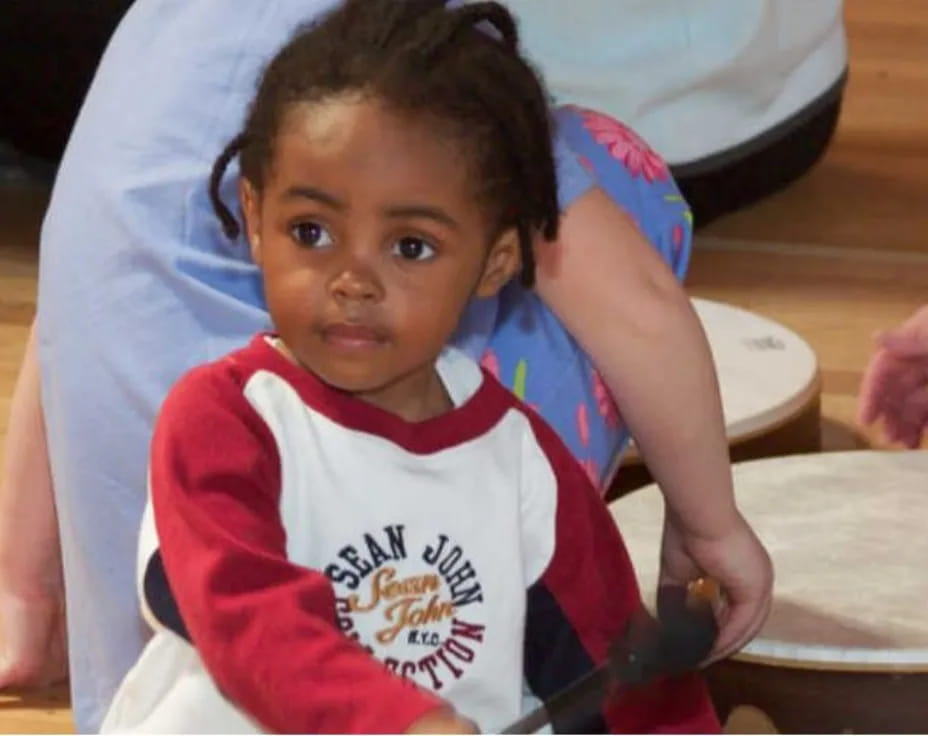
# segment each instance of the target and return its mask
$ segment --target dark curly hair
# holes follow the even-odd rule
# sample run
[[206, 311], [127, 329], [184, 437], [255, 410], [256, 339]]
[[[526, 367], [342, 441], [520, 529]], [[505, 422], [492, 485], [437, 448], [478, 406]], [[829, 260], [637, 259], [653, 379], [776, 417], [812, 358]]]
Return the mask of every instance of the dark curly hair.
[[333, 12], [298, 32], [265, 69], [242, 132], [230, 142], [214, 163], [210, 186], [212, 204], [228, 237], [238, 237], [240, 225], [219, 196], [220, 185], [228, 164], [238, 155], [242, 174], [260, 191], [283, 118], [291, 105], [316, 101], [354, 90], [379, 98], [398, 112], [427, 115], [455, 135], [465, 148], [482, 201], [498, 233], [512, 226], [518, 230], [523, 266], [521, 280], [527, 286], [534, 284], [533, 234], [539, 231], [548, 241], [556, 238], [559, 218], [555, 168], [551, 142], [553, 125], [544, 84], [519, 52], [516, 23], [508, 10], [496, 2], [478, 2], [450, 9], [443, 0], [347, 0]]

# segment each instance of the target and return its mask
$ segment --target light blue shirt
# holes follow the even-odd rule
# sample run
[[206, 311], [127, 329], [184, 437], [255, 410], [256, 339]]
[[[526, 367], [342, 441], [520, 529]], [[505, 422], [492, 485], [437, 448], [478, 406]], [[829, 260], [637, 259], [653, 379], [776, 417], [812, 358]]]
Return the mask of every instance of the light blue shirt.
[[[42, 234], [39, 299], [39, 338], [44, 406], [66, 572], [73, 707], [79, 730], [96, 730], [120, 680], [141, 651], [146, 633], [138, 613], [135, 582], [136, 539], [145, 498], [148, 441], [158, 408], [171, 384], [191, 367], [242, 346], [250, 335], [268, 326], [258, 274], [243, 240], [229, 242], [220, 230], [207, 197], [207, 180], [215, 157], [240, 128], [260, 70], [299, 24], [334, 5], [333, 0], [137, 0], [114, 36], [88, 94], [60, 168]], [[496, 320], [496, 301], [485, 301], [469, 310], [457, 343], [473, 357], [480, 355]], [[593, 184], [564, 143], [557, 141], [561, 204], [566, 205]], [[235, 172], [231, 169], [225, 181], [225, 201], [235, 202]]]

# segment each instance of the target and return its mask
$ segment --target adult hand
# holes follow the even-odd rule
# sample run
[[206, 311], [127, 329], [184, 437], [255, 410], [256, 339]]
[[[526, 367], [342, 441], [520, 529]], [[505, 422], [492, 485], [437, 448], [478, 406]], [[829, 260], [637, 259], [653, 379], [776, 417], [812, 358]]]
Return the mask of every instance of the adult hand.
[[871, 424], [882, 419], [885, 435], [889, 441], [901, 443], [910, 448], [919, 447], [928, 421], [928, 306], [924, 306], [898, 327], [876, 335], [877, 347], [866, 369], [859, 392], [858, 417], [862, 424]]

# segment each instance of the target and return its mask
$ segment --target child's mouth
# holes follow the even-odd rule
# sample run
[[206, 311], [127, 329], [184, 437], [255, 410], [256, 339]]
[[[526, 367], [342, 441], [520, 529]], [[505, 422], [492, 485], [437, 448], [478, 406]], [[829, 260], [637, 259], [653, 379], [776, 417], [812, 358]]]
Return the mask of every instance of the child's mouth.
[[325, 326], [322, 331], [323, 339], [331, 345], [346, 349], [368, 349], [378, 347], [386, 342], [386, 337], [382, 331], [365, 325], [348, 323], [341, 323]]

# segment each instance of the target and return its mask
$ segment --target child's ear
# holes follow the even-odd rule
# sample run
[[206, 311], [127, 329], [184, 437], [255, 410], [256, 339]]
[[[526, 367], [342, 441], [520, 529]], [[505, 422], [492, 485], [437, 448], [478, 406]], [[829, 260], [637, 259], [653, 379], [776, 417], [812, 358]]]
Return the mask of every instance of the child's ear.
[[502, 233], [491, 246], [490, 251], [486, 260], [483, 273], [475, 291], [475, 296], [479, 298], [488, 298], [496, 295], [511, 279], [520, 270], [522, 263], [518, 232], [516, 228], [511, 228]]
[[239, 183], [239, 194], [244, 220], [245, 234], [249, 243], [252, 259], [256, 265], [260, 266], [262, 257], [260, 235], [260, 209], [259, 194], [251, 182], [242, 176]]

